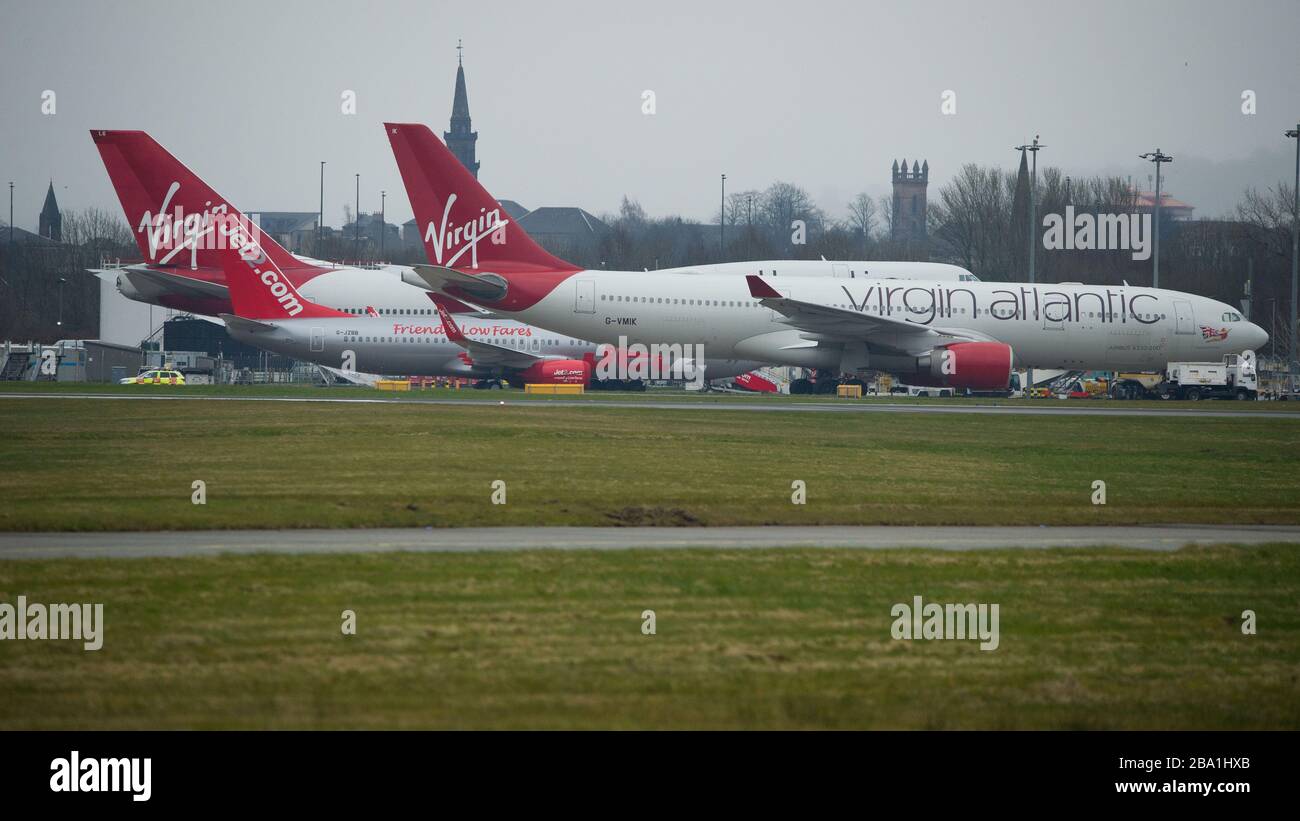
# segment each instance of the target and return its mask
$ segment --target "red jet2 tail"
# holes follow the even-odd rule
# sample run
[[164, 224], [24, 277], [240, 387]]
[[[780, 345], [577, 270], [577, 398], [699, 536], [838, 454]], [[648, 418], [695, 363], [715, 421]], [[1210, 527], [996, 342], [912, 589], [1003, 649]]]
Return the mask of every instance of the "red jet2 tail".
[[[143, 256], [151, 264], [188, 269], [222, 267], [215, 226], [223, 217], [234, 217], [247, 225], [243, 215], [147, 134], [141, 131], [92, 130], [92, 135]], [[283, 271], [315, 268], [296, 259], [270, 237], [258, 234], [257, 240], [267, 255]]]
[[517, 226], [497, 201], [425, 125], [386, 123], [385, 127], [419, 227], [430, 263], [444, 267], [505, 273], [537, 271], [575, 271], [576, 267], [548, 253]]
[[253, 236], [244, 220], [228, 215], [213, 218], [213, 230], [221, 239], [222, 250], [213, 252], [219, 258], [236, 316], [247, 319], [270, 320], [348, 317], [352, 315], [314, 303], [302, 296], [261, 244], [261, 237]]

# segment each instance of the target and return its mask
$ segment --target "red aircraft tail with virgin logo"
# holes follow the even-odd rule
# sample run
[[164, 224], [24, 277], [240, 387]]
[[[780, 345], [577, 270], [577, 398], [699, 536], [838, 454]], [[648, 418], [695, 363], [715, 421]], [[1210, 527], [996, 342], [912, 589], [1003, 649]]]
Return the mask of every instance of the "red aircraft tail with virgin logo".
[[548, 253], [521, 229], [494, 198], [426, 126], [419, 124], [386, 123], [385, 127], [422, 236], [429, 262], [435, 265], [474, 272], [478, 270], [500, 273], [575, 271], [577, 267]]
[[[144, 131], [91, 130], [91, 135], [100, 154], [144, 259], [150, 264], [185, 269], [221, 269], [221, 252], [215, 227], [227, 217], [234, 217], [247, 224], [242, 214]], [[267, 256], [283, 271], [319, 270], [298, 260], [271, 238], [259, 233], [257, 240]]]
[[224, 273], [232, 306], [237, 317], [258, 320], [313, 319], [320, 318], [346, 318], [352, 315], [313, 302], [302, 296], [261, 244], [262, 236], [250, 231], [246, 222], [236, 217], [226, 215], [214, 218], [214, 230], [221, 239], [221, 249], [215, 252]]

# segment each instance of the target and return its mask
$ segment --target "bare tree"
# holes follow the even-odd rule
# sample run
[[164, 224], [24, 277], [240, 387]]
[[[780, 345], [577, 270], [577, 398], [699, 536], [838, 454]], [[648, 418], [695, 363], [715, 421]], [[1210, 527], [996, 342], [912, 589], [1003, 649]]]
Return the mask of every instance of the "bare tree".
[[1290, 235], [1294, 211], [1294, 196], [1291, 186], [1283, 181], [1263, 192], [1250, 188], [1244, 192], [1243, 201], [1237, 205], [1238, 219], [1247, 225], [1250, 237], [1270, 254], [1286, 257], [1292, 252]]
[[62, 242], [71, 245], [87, 245], [106, 248], [115, 248], [128, 247], [133, 244], [132, 233], [120, 215], [94, 207], [78, 210], [70, 210], [63, 213], [62, 230]]
[[859, 194], [848, 204], [849, 214], [848, 224], [851, 229], [861, 234], [864, 248], [869, 243], [876, 231], [877, 214], [875, 201], [866, 193], [864, 192]]
[[803, 220], [809, 229], [820, 229], [824, 221], [824, 215], [807, 192], [799, 186], [784, 182], [775, 182], [763, 193], [761, 211], [765, 222], [778, 231], [790, 231], [792, 223], [796, 220]]
[[757, 219], [761, 219], [761, 215], [755, 210], [761, 207], [763, 193], [756, 190], [742, 190], [727, 195], [727, 224], [731, 226], [750, 225]]
[[892, 238], [894, 227], [894, 216], [893, 199], [891, 195], [882, 195], [877, 199], [878, 207], [878, 211], [882, 225], [882, 230], [886, 239]]
[[644, 227], [647, 221], [646, 213], [638, 201], [630, 199], [625, 195], [623, 195], [617, 222], [621, 223], [630, 230], [638, 230]]
[[951, 181], [940, 189], [938, 201], [929, 206], [936, 239], [947, 245], [966, 268], [982, 276], [1004, 277], [1011, 264], [1010, 252], [1012, 236], [1024, 236], [1012, 231], [1010, 224], [1016, 176], [995, 169], [966, 163]]

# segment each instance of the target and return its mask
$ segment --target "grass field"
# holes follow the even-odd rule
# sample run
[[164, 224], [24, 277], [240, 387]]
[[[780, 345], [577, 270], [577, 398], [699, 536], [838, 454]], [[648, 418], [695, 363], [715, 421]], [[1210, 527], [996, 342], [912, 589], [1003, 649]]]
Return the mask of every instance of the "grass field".
[[[393, 554], [0, 562], [0, 601], [103, 602], [104, 648], [86, 653], [78, 642], [6, 641], [0, 648], [0, 728], [639, 727], [668, 728], [1300, 728], [1300, 553], [1291, 546], [1191, 548], [1171, 553], [1115, 551], [880, 552], [843, 550], [558, 552], [494, 554]], [[998, 603], [1001, 646], [987, 653], [971, 641], [898, 641], [890, 638], [891, 606], [918, 595], [927, 601]], [[1258, 635], [1242, 635], [1239, 616], [1247, 608], [1257, 612]], [[657, 635], [641, 634], [641, 613], [655, 610]], [[344, 609], [356, 611], [357, 634], [341, 635]]]
[[[1188, 548], [1171, 554], [1112, 550], [993, 551], [715, 550], [231, 556], [172, 559], [1, 561], [0, 602], [102, 602], [106, 621], [103, 650], [86, 653], [79, 642], [0, 642], [0, 728], [614, 727], [619, 728], [1300, 728], [1300, 552], [1291, 546]], [[550, 406], [510, 393], [506, 405], [71, 401], [46, 398], [0, 401], [0, 530], [137, 530], [242, 527], [538, 525], [1300, 523], [1300, 424], [1294, 419], [1184, 417], [825, 414]], [[1001, 646], [986, 653], [973, 641], [895, 641], [890, 607], [919, 595], [929, 602], [998, 603]], [[217, 395], [378, 396], [363, 391], [210, 388]], [[1258, 613], [1259, 634], [1242, 635], [1239, 615], [1248, 608]], [[807, 505], [790, 504], [793, 480], [807, 482]], [[341, 635], [343, 610], [356, 611], [357, 635]], [[1107, 505], [1090, 503], [1095, 479], [1107, 482]], [[490, 503], [496, 479], [507, 481], [507, 505]], [[207, 483], [207, 505], [190, 503], [195, 479]], [[642, 635], [642, 613], [656, 612], [657, 635]]]
[[[1255, 418], [870, 414], [862, 415], [563, 407], [511, 402], [504, 406], [392, 405], [225, 402], [130, 402], [25, 399], [0, 401], [0, 530], [38, 530], [511, 525], [941, 524], [1300, 523], [1300, 424], [1290, 419]], [[1091, 504], [1093, 480], [1107, 482], [1107, 505]], [[191, 504], [193, 481], [206, 482], [207, 505]], [[492, 482], [506, 481], [506, 505], [491, 504]], [[791, 504], [791, 484], [806, 482], [807, 505]]]

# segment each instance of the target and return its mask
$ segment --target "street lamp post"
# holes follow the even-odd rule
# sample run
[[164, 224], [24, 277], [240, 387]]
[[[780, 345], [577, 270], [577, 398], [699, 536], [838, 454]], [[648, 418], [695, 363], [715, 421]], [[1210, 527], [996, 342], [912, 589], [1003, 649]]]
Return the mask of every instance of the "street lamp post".
[[63, 308], [63, 302], [64, 286], [67, 281], [65, 277], [59, 277], [57, 281], [59, 286], [58, 293], [58, 315], [57, 326], [61, 328], [62, 326]]
[[1154, 222], [1153, 278], [1152, 288], [1159, 288], [1160, 215], [1162, 198], [1161, 187], [1161, 165], [1173, 161], [1173, 157], [1162, 153], [1158, 147], [1154, 152], [1149, 152], [1139, 155], [1140, 158], [1153, 162], [1156, 166], [1156, 180]]
[[1300, 369], [1300, 345], [1298, 345], [1297, 316], [1297, 293], [1300, 280], [1300, 122], [1296, 128], [1285, 132], [1286, 137], [1296, 140], [1296, 158], [1295, 177], [1293, 187], [1293, 237], [1292, 260], [1291, 296], [1289, 339], [1290, 343], [1289, 370], [1291, 374], [1291, 390], [1296, 390], [1296, 376]]
[[356, 207], [354, 223], [355, 227], [354, 234], [354, 259], [359, 262], [360, 258], [359, 246], [360, 242], [360, 225], [359, 192], [359, 173], [356, 174]]
[[1032, 152], [1032, 161], [1031, 182], [1029, 195], [1028, 256], [1028, 282], [1032, 283], [1036, 282], [1036, 246], [1037, 242], [1036, 221], [1036, 157], [1038, 150], [1047, 147], [1039, 142], [1039, 135], [1035, 135], [1033, 142], [1028, 144], [1017, 146], [1015, 150]]
[[384, 243], [386, 231], [386, 219], [385, 215], [386, 211], [386, 191], [381, 189], [381, 219], [379, 229], [380, 234], [379, 243], [379, 255], [381, 262], [384, 256]]
[[721, 175], [720, 224], [720, 251], [725, 259], [725, 188], [726, 174]]
[[13, 202], [14, 183], [10, 180], [9, 185], [9, 228], [8, 232], [9, 236], [8, 240], [11, 246], [13, 243], [13, 233], [14, 229], [13, 224], [13, 213], [14, 209]]
[[1277, 298], [1275, 297], [1270, 299], [1270, 314], [1269, 337], [1270, 352], [1272, 356], [1276, 357], [1277, 351], [1277, 330], [1276, 326], [1277, 318], [1277, 313], [1276, 308]]
[[320, 250], [319, 245], [320, 245], [323, 228], [323, 194], [325, 161], [320, 161], [320, 202], [316, 234], [317, 248], [313, 250], [315, 254], [320, 255]]
[[[1036, 178], [1036, 160], [1037, 152], [1045, 146], [1040, 143], [1037, 133], [1032, 143], [1018, 146], [1016, 150], [1027, 151], [1031, 152], [1032, 156], [1031, 182], [1029, 196], [1028, 240], [1028, 282], [1033, 284], [1036, 280], [1036, 247], [1037, 241], [1035, 200]], [[1026, 384], [1022, 387], [1026, 393], [1033, 388], [1035, 383], [1032, 368], [1027, 368], [1026, 373]]]

